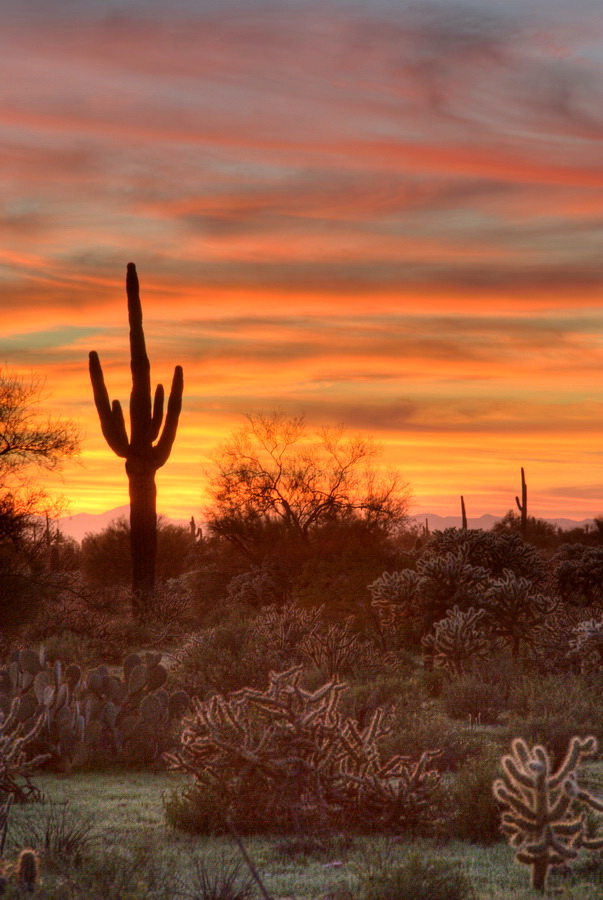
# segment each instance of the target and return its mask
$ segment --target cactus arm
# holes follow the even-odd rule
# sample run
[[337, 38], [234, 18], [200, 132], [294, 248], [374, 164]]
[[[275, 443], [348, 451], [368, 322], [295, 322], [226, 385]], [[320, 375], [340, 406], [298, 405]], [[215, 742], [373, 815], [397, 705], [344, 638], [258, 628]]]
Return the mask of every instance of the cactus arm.
[[510, 787], [514, 788], [515, 784], [521, 785], [529, 789], [531, 789], [533, 785], [533, 779], [531, 778], [516, 765], [515, 761], [512, 757], [508, 756], [503, 758], [502, 762], [502, 766]]
[[157, 469], [163, 466], [169, 457], [176, 433], [182, 405], [183, 383], [183, 371], [181, 366], [176, 366], [174, 373], [162, 434], [152, 451], [154, 463]]
[[159, 434], [163, 420], [164, 396], [164, 392], [163, 385], [159, 384], [156, 388], [153, 405], [153, 412], [151, 422], [149, 439], [152, 442], [156, 440]]
[[120, 404], [116, 401], [111, 405], [105, 384], [101, 364], [97, 353], [93, 350], [89, 355], [89, 368], [95, 404], [99, 416], [102, 432], [109, 446], [117, 456], [126, 457], [129, 451], [129, 444], [125, 428], [124, 419]]
[[603, 838], [588, 838], [582, 840], [580, 845], [586, 849], [593, 850], [598, 850], [603, 848]]
[[576, 795], [576, 798], [584, 802], [594, 810], [599, 812], [603, 812], [603, 800], [597, 798], [591, 794], [587, 791], [583, 790], [579, 790]]
[[596, 750], [596, 741], [591, 735], [582, 741], [577, 737], [573, 738], [565, 758], [562, 763], [558, 771], [550, 778], [549, 785], [551, 788], [555, 788], [565, 781], [568, 777], [575, 769], [581, 757], [592, 755]]
[[142, 449], [147, 439], [149, 425], [151, 421], [151, 402], [150, 363], [146, 350], [143, 327], [142, 308], [140, 298], [139, 283], [134, 263], [128, 263], [126, 281], [130, 335], [132, 387], [130, 402], [130, 409], [132, 448]]

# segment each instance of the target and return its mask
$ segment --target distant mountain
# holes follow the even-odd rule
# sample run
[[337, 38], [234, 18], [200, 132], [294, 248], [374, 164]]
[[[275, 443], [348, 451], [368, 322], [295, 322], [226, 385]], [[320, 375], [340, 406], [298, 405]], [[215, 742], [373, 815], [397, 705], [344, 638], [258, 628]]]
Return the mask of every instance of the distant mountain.
[[[108, 526], [112, 521], [121, 517], [129, 518], [129, 505], [127, 504], [99, 514], [80, 513], [70, 516], [59, 518], [57, 523], [62, 532], [67, 536], [74, 538], [80, 542], [87, 533], [98, 533]], [[420, 526], [428, 521], [430, 531], [443, 530], [447, 528], [460, 528], [462, 523], [461, 516], [442, 516], [430, 513], [418, 514], [413, 517]], [[490, 530], [502, 517], [486, 514], [476, 518], [468, 518], [468, 528]], [[586, 519], [578, 521], [566, 518], [546, 519], [564, 530], [584, 526], [588, 523], [592, 525], [593, 519]], [[164, 516], [165, 521], [179, 525], [188, 525], [188, 521], [183, 519], [174, 519]]]
[[[462, 520], [460, 516], [441, 516], [436, 514], [426, 513], [424, 514], [418, 514], [413, 517], [419, 525], [423, 525], [427, 519], [430, 531], [441, 530], [448, 528], [460, 528], [462, 524]], [[478, 529], [489, 530], [503, 517], [486, 514], [476, 518], [467, 517], [468, 527], [471, 529]], [[563, 530], [567, 530], [593, 523], [593, 519], [575, 520], [564, 518], [547, 518], [546, 521], [550, 522]]]
[[[129, 519], [130, 509], [128, 504], [97, 514], [79, 513], [72, 516], [61, 517], [56, 522], [62, 533], [80, 542], [87, 533], [95, 534], [103, 530], [114, 520], [122, 517]], [[182, 525], [188, 525], [187, 520], [173, 519], [163, 515], [164, 520], [173, 524]]]

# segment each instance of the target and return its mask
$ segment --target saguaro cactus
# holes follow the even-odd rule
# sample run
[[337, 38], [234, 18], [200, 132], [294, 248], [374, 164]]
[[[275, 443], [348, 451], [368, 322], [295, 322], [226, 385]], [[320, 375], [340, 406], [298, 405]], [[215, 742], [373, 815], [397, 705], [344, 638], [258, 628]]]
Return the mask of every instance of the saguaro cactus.
[[550, 759], [544, 747], [538, 745], [530, 749], [520, 737], [513, 741], [511, 754], [502, 758], [503, 779], [493, 782], [494, 797], [505, 807], [502, 817], [501, 830], [506, 834], [511, 845], [517, 848], [516, 860], [531, 867], [531, 884], [534, 889], [544, 893], [549, 867], [566, 864], [576, 858], [580, 847], [595, 849], [603, 848], [603, 838], [588, 838], [584, 812], [578, 811], [577, 802], [599, 812], [603, 811], [603, 802], [578, 786], [576, 771], [581, 760], [594, 755], [597, 749], [596, 739], [591, 736], [584, 739], [573, 736], [565, 758], [556, 772], [552, 772]]
[[183, 369], [179, 366], [175, 367], [164, 423], [164, 390], [161, 384], [157, 385], [152, 403], [151, 398], [150, 363], [146, 352], [138, 278], [134, 263], [128, 263], [126, 283], [130, 332], [132, 387], [130, 398], [130, 416], [131, 434], [128, 440], [123, 412], [119, 401], [110, 402], [98, 355], [94, 350], [89, 354], [89, 367], [95, 402], [103, 434], [110, 448], [120, 457], [124, 458], [129, 483], [134, 615], [141, 616], [147, 603], [154, 593], [157, 544], [156, 490], [155, 473], [168, 460], [175, 437], [182, 403], [183, 383]]
[[461, 526], [462, 530], [467, 530], [468, 527], [467, 520], [466, 508], [463, 494], [460, 498], [461, 502], [462, 525]]
[[526, 484], [524, 468], [522, 466], [521, 469], [522, 499], [520, 503], [519, 496], [515, 497], [517, 507], [521, 514], [521, 534], [525, 537], [527, 529], [527, 484]]

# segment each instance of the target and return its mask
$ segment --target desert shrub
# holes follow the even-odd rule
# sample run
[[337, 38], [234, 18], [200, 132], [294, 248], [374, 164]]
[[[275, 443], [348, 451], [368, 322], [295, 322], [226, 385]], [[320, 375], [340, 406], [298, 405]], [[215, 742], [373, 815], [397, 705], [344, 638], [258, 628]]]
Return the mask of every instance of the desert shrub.
[[[61, 593], [39, 611], [35, 619], [22, 634], [23, 641], [29, 644], [54, 644], [58, 657], [63, 633], [70, 633], [76, 637], [66, 640], [66, 652], [74, 656], [73, 662], [79, 665], [100, 661], [109, 662], [118, 662], [130, 647], [147, 643], [150, 635], [147, 624], [136, 625], [124, 611], [129, 608], [129, 596], [121, 587], [103, 593], [105, 597], [101, 597], [95, 592]], [[76, 641], [80, 642], [80, 658], [76, 658]]]
[[175, 654], [175, 664], [171, 672], [172, 683], [199, 697], [206, 697], [214, 693], [227, 693], [247, 687], [257, 687], [266, 683], [270, 671], [297, 664], [312, 668], [324, 678], [339, 676], [373, 677], [382, 670], [397, 667], [400, 654], [385, 653], [369, 638], [355, 628], [350, 618], [342, 623], [328, 623], [323, 617], [323, 607], [305, 609], [292, 601], [282, 605], [266, 605], [254, 616], [245, 615], [240, 606], [232, 607], [222, 623], [192, 635]]
[[472, 900], [476, 896], [467, 875], [459, 865], [414, 851], [403, 863], [396, 864], [377, 873], [360, 874], [359, 880], [360, 900]]
[[258, 608], [265, 605], [281, 604], [288, 599], [291, 586], [287, 571], [278, 558], [266, 557], [259, 565], [255, 565], [243, 572], [234, 576], [228, 584], [226, 600], [230, 603], [244, 604], [252, 608]]
[[397, 706], [405, 697], [412, 696], [417, 704], [427, 699], [427, 695], [422, 686], [408, 671], [388, 673], [381, 673], [368, 680], [350, 684], [341, 699], [340, 707], [343, 715], [353, 718], [362, 726], [373, 716], [377, 708], [389, 710]]
[[225, 816], [226, 812], [219, 797], [210, 785], [200, 782], [196, 782], [185, 787], [168, 792], [163, 798], [163, 805], [166, 821], [171, 827], [189, 834], [206, 835], [220, 835], [227, 832], [227, 828]]
[[179, 752], [168, 757], [175, 768], [194, 773], [196, 783], [216, 796], [240, 831], [335, 827], [344, 821], [348, 827], [367, 831], [418, 828], [439, 820], [440, 778], [430, 765], [436, 752], [423, 752], [417, 759], [397, 756], [385, 761], [379, 751], [379, 742], [389, 732], [380, 709], [362, 729], [353, 719], [344, 719], [338, 707], [344, 684], [330, 681], [314, 691], [305, 690], [300, 683], [302, 668], [297, 667], [280, 673], [271, 673], [268, 691], [245, 689], [227, 697], [217, 695], [204, 703], [196, 702], [194, 715], [187, 720]]
[[514, 684], [509, 698], [510, 710], [507, 722], [509, 732], [531, 743], [543, 744], [556, 760], [562, 757], [571, 738], [577, 734], [592, 734], [600, 740], [603, 735], [603, 711], [600, 701], [602, 684], [600, 676], [589, 679], [569, 673], [558, 676], [543, 676], [537, 675], [525, 676]]
[[564, 604], [557, 607], [554, 612], [546, 617], [544, 621], [535, 628], [532, 635], [531, 650], [531, 657], [534, 668], [542, 674], [557, 674], [565, 672], [579, 671], [581, 663], [581, 653], [576, 651], [576, 629], [590, 617], [587, 609]]
[[75, 633], [68, 628], [46, 636], [44, 642], [47, 658], [52, 663], [59, 660], [66, 665], [74, 664], [82, 666], [92, 666], [98, 659], [98, 642], [88, 635]]
[[[465, 761], [476, 753], [483, 740], [480, 735], [450, 720], [432, 704], [423, 705], [401, 704], [391, 714], [391, 732], [384, 741], [384, 752], [414, 757], [424, 749], [438, 747], [440, 752], [431, 763], [440, 772], [456, 771]], [[442, 802], [447, 802], [448, 798], [442, 797]]]
[[247, 686], [257, 687], [266, 682], [270, 669], [279, 665], [277, 656], [252, 640], [251, 624], [235, 615], [221, 624], [191, 635], [175, 653], [175, 661], [170, 674], [171, 683], [176, 687], [184, 689], [192, 696], [204, 698], [214, 693], [235, 691]]
[[484, 678], [483, 669], [481, 672], [465, 674], [447, 681], [443, 684], [441, 699], [442, 708], [452, 719], [464, 721], [469, 723], [490, 724], [496, 724], [507, 707], [507, 701], [509, 688], [505, 691], [497, 681]]
[[581, 672], [598, 671], [603, 668], [603, 619], [593, 619], [582, 620], [574, 628], [569, 641], [568, 655], [579, 661]]
[[[114, 585], [128, 586], [132, 579], [130, 537], [130, 525], [126, 518], [122, 517], [115, 520], [99, 533], [85, 535], [81, 545], [81, 560], [82, 570], [88, 584], [97, 587], [110, 587]], [[157, 578], [161, 581], [176, 578], [186, 571], [191, 562], [191, 540], [189, 528], [166, 522], [159, 517], [157, 525]]]
[[478, 753], [465, 761], [455, 775], [452, 791], [456, 809], [450, 832], [451, 836], [474, 843], [488, 845], [501, 840], [500, 823], [500, 809], [493, 795], [492, 786], [494, 779], [500, 775], [500, 745], [488, 743], [481, 747]]

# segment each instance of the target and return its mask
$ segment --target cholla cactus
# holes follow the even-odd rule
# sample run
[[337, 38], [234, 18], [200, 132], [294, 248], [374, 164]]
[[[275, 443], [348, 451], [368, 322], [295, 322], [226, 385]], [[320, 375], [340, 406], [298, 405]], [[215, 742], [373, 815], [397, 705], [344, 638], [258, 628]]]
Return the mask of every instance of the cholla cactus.
[[555, 602], [548, 596], [535, 592], [532, 583], [527, 579], [516, 575], [510, 570], [505, 570], [504, 576], [491, 583], [482, 602], [487, 614], [488, 627], [506, 643], [510, 646], [514, 657], [518, 654], [521, 641], [532, 641], [536, 627], [542, 624], [555, 609]]
[[380, 625], [384, 630], [396, 625], [404, 615], [408, 603], [414, 599], [418, 578], [417, 572], [409, 569], [391, 573], [386, 571], [377, 579], [367, 586], [371, 596], [371, 603], [377, 613]]
[[15, 800], [40, 799], [40, 793], [31, 780], [31, 772], [48, 758], [48, 754], [41, 754], [28, 759], [26, 753], [27, 746], [35, 740], [43, 728], [44, 719], [41, 715], [32, 725], [26, 728], [23, 720], [21, 699], [17, 696], [12, 703], [7, 715], [0, 714], [0, 797], [12, 796]]
[[321, 627], [324, 605], [310, 609], [305, 608], [291, 601], [282, 606], [272, 605], [264, 607], [251, 624], [251, 629], [256, 642], [276, 653], [290, 655], [298, 650], [299, 645], [302, 641], [315, 633]]
[[345, 684], [331, 680], [315, 691], [305, 690], [301, 685], [302, 666], [279, 673], [272, 673], [267, 691], [246, 688], [227, 697], [216, 695], [204, 703], [195, 700], [193, 716], [186, 721], [179, 752], [167, 757], [173, 767], [193, 774], [198, 784], [213, 791], [216, 800], [224, 804], [226, 813], [244, 827], [290, 827], [346, 824], [364, 827], [397, 827], [433, 818], [435, 792], [439, 785], [439, 775], [427, 767], [433, 753], [424, 754], [418, 761], [399, 756], [382, 763], [378, 743], [390, 730], [384, 719], [383, 710], [377, 709], [371, 721], [362, 729], [352, 720], [343, 718], [337, 707]]
[[477, 610], [472, 607], [465, 611], [460, 610], [457, 605], [447, 612], [446, 618], [436, 623], [433, 631], [422, 640], [422, 646], [431, 655], [436, 666], [447, 670], [456, 675], [460, 675], [470, 670], [472, 663], [485, 657], [492, 649], [492, 641], [480, 626], [485, 616], [485, 610]]
[[580, 847], [595, 849], [603, 848], [603, 839], [587, 839], [585, 816], [575, 808], [578, 801], [599, 812], [603, 811], [603, 802], [578, 786], [576, 771], [582, 759], [593, 756], [597, 749], [597, 741], [593, 736], [583, 739], [573, 737], [565, 758], [556, 772], [551, 772], [551, 761], [544, 747], [537, 745], [530, 750], [525, 742], [519, 737], [512, 742], [512, 753], [502, 758], [503, 778], [495, 781], [493, 787], [495, 797], [504, 807], [501, 829], [508, 837], [510, 844], [517, 848], [516, 860], [531, 867], [531, 885], [536, 890], [544, 892], [550, 867], [567, 863], [576, 858]]
[[39, 864], [38, 857], [34, 850], [29, 848], [21, 851], [17, 859], [14, 871], [15, 879], [19, 888], [28, 892], [34, 892], [38, 880], [39, 870]]
[[298, 648], [301, 655], [319, 669], [327, 679], [332, 679], [345, 673], [356, 667], [373, 668], [376, 664], [381, 669], [394, 661], [393, 654], [380, 654], [373, 641], [367, 639], [358, 632], [353, 630], [352, 623], [353, 617], [349, 617], [342, 623], [325, 624], [315, 628], [302, 639]]
[[531, 646], [540, 671], [557, 673], [575, 668], [573, 642], [572, 636], [576, 628], [584, 619], [585, 615], [584, 611], [564, 604], [558, 608], [533, 630]]
[[578, 624], [574, 629], [573, 635], [569, 642], [569, 655], [579, 658], [583, 672], [600, 669], [603, 665], [603, 620], [596, 620], [592, 618]]

